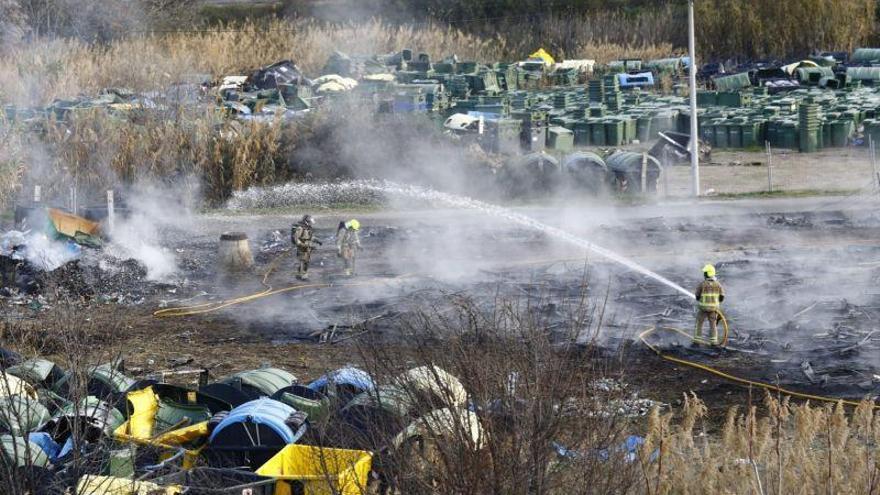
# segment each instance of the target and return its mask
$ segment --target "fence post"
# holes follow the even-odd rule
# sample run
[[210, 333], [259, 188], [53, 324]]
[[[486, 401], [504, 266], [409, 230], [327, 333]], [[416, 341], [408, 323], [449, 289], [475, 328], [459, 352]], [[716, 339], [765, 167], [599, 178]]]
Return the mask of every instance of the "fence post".
[[869, 144], [869, 151], [871, 159], [872, 167], [872, 182], [875, 191], [880, 191], [880, 173], [878, 173], [877, 163], [876, 158], [876, 143], [870, 135], [868, 136]]
[[107, 220], [110, 231], [112, 232], [114, 227], [115, 219], [115, 211], [114, 194], [113, 190], [109, 190], [106, 192], [107, 204]]
[[647, 153], [642, 153], [641, 172], [641, 194], [645, 194], [646, 190], [647, 170]]
[[664, 147], [663, 154], [664, 155], [663, 166], [660, 172], [663, 174], [664, 188], [664, 195], [667, 199], [669, 196], [669, 174], [668, 172], [671, 168], [669, 162], [668, 154], [668, 150]]
[[772, 156], [771, 147], [769, 141], [765, 141], [766, 151], [767, 156], [768, 174], [768, 192], [772, 194], [773, 188], [772, 163]]
[[36, 185], [34, 186], [33, 197], [33, 201], [35, 204], [41, 202], [41, 187], [40, 185]]

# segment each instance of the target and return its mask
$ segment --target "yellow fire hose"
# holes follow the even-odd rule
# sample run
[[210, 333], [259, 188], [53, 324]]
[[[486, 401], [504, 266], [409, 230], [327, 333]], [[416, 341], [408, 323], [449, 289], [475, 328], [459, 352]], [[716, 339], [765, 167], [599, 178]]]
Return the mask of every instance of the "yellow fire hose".
[[[202, 304], [161, 309], [154, 312], [153, 316], [159, 318], [188, 316], [208, 313], [232, 306], [249, 302], [262, 298], [282, 293], [312, 288], [345, 287], [354, 287], [376, 285], [380, 281], [366, 281], [340, 284], [324, 283], [301, 284], [275, 289], [268, 283], [268, 277], [277, 268], [278, 264], [289, 252], [285, 252], [275, 258], [263, 276], [261, 283], [266, 289], [256, 293], [228, 300], [204, 303]], [[406, 274], [394, 278], [398, 279], [410, 276]]]
[[[311, 288], [348, 287], [376, 285], [376, 281], [361, 282], [342, 284], [318, 283], [294, 285], [274, 290], [268, 283], [268, 278], [288, 251], [280, 255], [272, 262], [260, 282], [266, 289], [258, 293], [223, 301], [212, 302], [196, 305], [161, 309], [152, 313], [156, 317], [181, 317], [208, 313], [232, 306], [249, 302], [265, 297], [282, 293]], [[704, 364], [664, 354], [661, 350], [648, 342], [647, 337], [659, 330], [655, 325], [642, 332], [639, 336], [639, 340], [659, 357], [667, 361], [697, 369], [742, 385], [758, 387], [770, 391], [802, 399], [833, 403], [840, 403], [851, 406], [858, 406], [861, 402], [797, 392], [774, 385], [744, 378], [733, 375]], [[729, 324], [723, 313], [718, 311], [723, 331], [719, 346], [726, 347], [729, 337]], [[675, 332], [697, 343], [710, 344], [707, 340], [697, 338], [685, 331], [670, 327], [660, 327], [661, 330]], [[874, 404], [873, 409], [880, 409], [880, 405]], [[406, 277], [406, 274], [396, 278]]]
[[[859, 406], [861, 402], [797, 392], [775, 385], [735, 376], [704, 364], [664, 354], [660, 349], [648, 342], [647, 338], [659, 329], [655, 326], [642, 332], [639, 336], [640, 341], [658, 356], [667, 361], [697, 369], [727, 380], [743, 385], [756, 387], [785, 395], [802, 399], [833, 403], [840, 403], [851, 406]], [[705, 341], [698, 339], [682, 330], [669, 327], [660, 327], [661, 330], [674, 332], [684, 336], [694, 342], [705, 343]], [[719, 311], [724, 331], [721, 346], [725, 347], [728, 339], [728, 324], [722, 313]], [[880, 405], [874, 404], [871, 408], [878, 409]]]

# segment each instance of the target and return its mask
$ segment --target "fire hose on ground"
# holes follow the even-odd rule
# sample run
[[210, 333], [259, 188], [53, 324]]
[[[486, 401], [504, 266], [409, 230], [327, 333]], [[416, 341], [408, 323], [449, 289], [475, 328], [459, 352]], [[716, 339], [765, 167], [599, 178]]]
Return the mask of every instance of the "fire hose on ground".
[[[653, 326], [640, 333], [638, 338], [644, 345], [662, 359], [674, 363], [703, 371], [724, 379], [746, 386], [760, 388], [772, 392], [802, 399], [833, 403], [839, 403], [855, 407], [859, 406], [861, 402], [797, 392], [772, 384], [749, 379], [730, 374], [708, 365], [672, 356], [663, 352], [656, 346], [648, 342], [648, 337], [659, 330], [673, 332], [683, 336], [694, 342], [702, 344], [708, 343], [680, 329], [668, 327], [661, 327]], [[720, 347], [726, 347], [729, 334], [729, 329], [727, 321], [722, 312], [718, 311], [722, 325], [723, 331]], [[880, 409], [880, 405], [874, 404], [871, 408]]]
[[[653, 326], [640, 333], [638, 337], [643, 344], [663, 360], [706, 372], [713, 375], [745, 386], [756, 387], [769, 391], [802, 399], [833, 403], [840, 403], [854, 407], [859, 406], [860, 402], [793, 391], [773, 384], [752, 380], [727, 373], [711, 366], [665, 354], [657, 347], [648, 342], [648, 337], [659, 330], [677, 333], [698, 344], [709, 344], [708, 341], [698, 338], [685, 331], [674, 328]], [[341, 284], [323, 283], [301, 284], [275, 289], [267, 283], [268, 278], [287, 253], [282, 253], [272, 262], [260, 282], [267, 289], [253, 294], [228, 300], [157, 310], [152, 314], [156, 317], [178, 317], [205, 314], [236, 305], [251, 302], [266, 297], [283, 293], [313, 288], [346, 287], [377, 285], [380, 281], [369, 281]], [[729, 335], [729, 324], [723, 313], [719, 311], [719, 320], [723, 331], [718, 345], [723, 348], [727, 346]], [[880, 405], [874, 404], [873, 409], [880, 409]]]
[[[265, 297], [298, 290], [337, 287], [360, 287], [374, 285], [384, 282], [377, 280], [337, 284], [324, 282], [325, 283], [297, 284], [275, 289], [268, 282], [268, 278], [277, 267], [280, 262], [289, 252], [285, 252], [276, 257], [262, 277], [261, 283], [265, 288], [265, 290], [252, 294], [232, 299], [193, 305], [161, 309], [154, 312], [152, 316], [160, 318], [189, 316], [209, 313], [235, 305], [251, 302]], [[405, 274], [394, 278], [398, 279], [410, 276]]]

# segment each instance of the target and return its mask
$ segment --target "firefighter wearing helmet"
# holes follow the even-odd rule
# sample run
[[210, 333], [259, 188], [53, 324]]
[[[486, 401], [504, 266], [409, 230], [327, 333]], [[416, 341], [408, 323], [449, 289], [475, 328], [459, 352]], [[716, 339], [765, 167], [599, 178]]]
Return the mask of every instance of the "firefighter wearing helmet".
[[340, 222], [338, 227], [336, 236], [338, 256], [342, 258], [344, 262], [344, 274], [347, 276], [353, 276], [355, 272], [355, 263], [357, 252], [360, 248], [359, 232], [360, 228], [360, 222], [354, 218], [348, 221]]
[[716, 271], [714, 265], [708, 264], [702, 268], [704, 279], [697, 288], [695, 292], [695, 297], [698, 303], [698, 308], [694, 338], [701, 341], [702, 337], [702, 328], [705, 321], [708, 320], [712, 335], [711, 344], [716, 345], [720, 344], [717, 325], [719, 320], [720, 306], [725, 297], [723, 288], [716, 278]]

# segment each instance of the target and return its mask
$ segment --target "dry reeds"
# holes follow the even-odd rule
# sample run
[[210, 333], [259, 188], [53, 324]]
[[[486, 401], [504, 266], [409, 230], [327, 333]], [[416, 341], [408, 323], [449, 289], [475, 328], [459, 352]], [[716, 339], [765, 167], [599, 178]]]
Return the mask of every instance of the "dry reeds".
[[719, 436], [712, 436], [703, 431], [694, 432], [693, 427], [705, 417], [706, 410], [699, 398], [686, 396], [680, 417], [656, 411], [650, 416], [643, 456], [656, 455], [655, 462], [643, 464], [645, 493], [755, 493], [778, 494], [878, 493], [880, 486], [876, 449], [880, 417], [872, 410], [873, 402], [865, 401], [850, 414], [840, 404], [817, 406], [809, 404], [793, 405], [787, 399], [766, 394], [764, 400], [765, 414], [758, 414], [756, 406], [750, 404], [744, 410], [730, 409]]
[[[0, 101], [29, 105], [45, 104], [56, 98], [67, 98], [80, 94], [93, 94], [105, 87], [124, 87], [136, 90], [159, 89], [197, 73], [216, 78], [285, 59], [292, 59], [308, 74], [316, 75], [334, 50], [360, 55], [395, 52], [407, 47], [437, 56], [456, 54], [462, 59], [489, 62], [523, 58], [541, 43], [538, 39], [519, 40], [514, 47], [509, 38], [502, 36], [477, 36], [453, 27], [436, 24], [418, 25], [391, 25], [376, 19], [358, 24], [326, 25], [311, 21], [276, 20], [263, 24], [250, 22], [216, 29], [136, 35], [106, 45], [92, 44], [72, 39], [43, 39], [8, 50], [0, 56]], [[623, 56], [650, 58], [667, 55], [673, 51], [671, 44], [644, 45], [636, 43], [620, 45], [578, 35], [568, 50], [556, 53], [571, 58], [590, 58], [606, 61]]]

